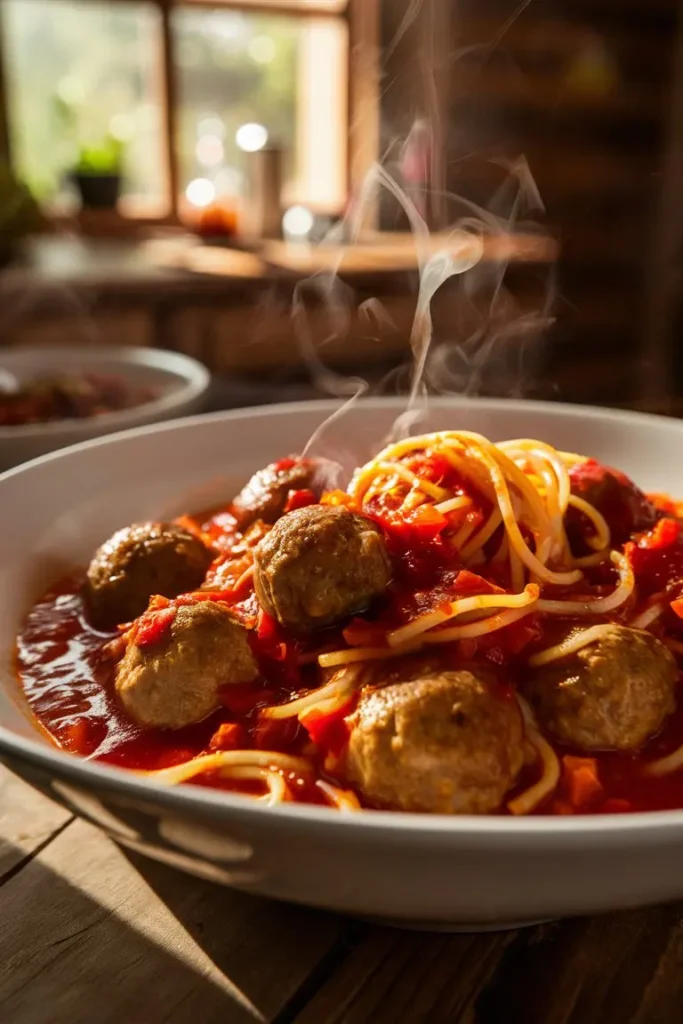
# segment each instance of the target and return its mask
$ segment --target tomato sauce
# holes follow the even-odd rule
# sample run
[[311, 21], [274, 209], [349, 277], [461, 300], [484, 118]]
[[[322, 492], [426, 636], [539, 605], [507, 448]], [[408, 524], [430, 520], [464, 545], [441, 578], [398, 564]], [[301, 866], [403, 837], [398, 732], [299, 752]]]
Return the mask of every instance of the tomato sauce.
[[[227, 688], [226, 705], [200, 724], [176, 731], [142, 730], [132, 723], [116, 700], [114, 689], [115, 663], [105, 651], [113, 636], [98, 633], [88, 625], [79, 593], [83, 578], [81, 574], [69, 576], [45, 595], [30, 612], [17, 642], [17, 668], [23, 690], [40, 725], [61, 748], [90, 759], [130, 769], [152, 770], [179, 764], [210, 749], [211, 740], [222, 725], [241, 723], [249, 745], [300, 755], [309, 752], [307, 733], [294, 721], [266, 723], [268, 731], [259, 735], [255, 712], [268, 701], [279, 703], [292, 695], [278, 679], [248, 687]], [[683, 771], [656, 780], [642, 775], [643, 765], [683, 745], [683, 701], [645, 750], [630, 754], [601, 753], [594, 755], [603, 792], [585, 811], [591, 813], [683, 808]], [[443, 649], [439, 656], [456, 666], [466, 654], [476, 654], [476, 659], [515, 683], [522, 668], [501, 638], [492, 636], [475, 651]], [[193, 784], [254, 793], [254, 784], [223, 779], [208, 774], [193, 780]], [[324, 802], [310, 779], [289, 780], [295, 799], [315, 803]], [[558, 793], [535, 812], [543, 814], [567, 813], [560, 784]], [[524, 770], [511, 797], [533, 783], [536, 768]], [[571, 622], [553, 622], [554, 631], [565, 633]], [[562, 757], [579, 753], [556, 744], [556, 752]], [[542, 633], [537, 624], [536, 645]], [[512, 687], [505, 686], [502, 692], [512, 693]], [[551, 639], [545, 636], [541, 642], [546, 646]]]
[[[246, 686], [225, 686], [221, 692], [222, 706], [202, 723], [175, 731], [137, 728], [119, 704], [114, 687], [117, 635], [97, 633], [88, 623], [80, 593], [84, 576], [77, 572], [56, 585], [32, 608], [18, 637], [16, 663], [20, 683], [39, 724], [60, 748], [83, 757], [131, 769], [148, 771], [175, 766], [211, 750], [252, 748], [277, 751], [310, 759], [311, 775], [286, 779], [293, 799], [311, 803], [326, 803], [315, 783], [328, 777], [315, 743], [337, 756], [344, 746], [344, 715], [352, 711], [353, 701], [332, 721], [314, 714], [308, 719], [264, 720], [258, 713], [264, 706], [281, 704], [320, 685], [314, 665], [319, 651], [384, 644], [386, 631], [455, 600], [509, 587], [505, 564], [497, 566], [490, 560], [502, 540], [502, 526], [490, 536], [481, 568], [463, 570], [458, 551], [441, 537], [446, 520], [433, 506], [399, 516], [390, 496], [363, 509], [382, 526], [395, 573], [389, 592], [368, 614], [302, 642], [283, 635], [276, 623], [259, 608], [249, 582], [254, 547], [269, 528], [259, 524], [242, 537], [229, 507], [198, 517], [183, 517], [183, 525], [205, 537], [219, 553], [207, 577], [202, 599], [229, 600], [233, 611], [247, 627], [260, 669], [259, 680]], [[660, 778], [647, 778], [644, 765], [683, 746], [683, 699], [677, 709], [644, 750], [622, 754], [581, 752], [553, 744], [564, 771], [557, 790], [534, 814], [576, 813], [576, 789], [580, 784], [585, 814], [683, 808], [683, 770]], [[500, 681], [500, 699], [514, 699], [530, 654], [558, 643], [572, 629], [606, 621], [605, 617], [561, 618], [531, 614], [500, 631], [456, 644], [441, 644], [429, 651], [445, 668], [484, 667]], [[683, 628], [674, 603], [683, 596], [683, 540], [673, 510], [660, 504], [658, 524], [646, 534], [633, 536], [623, 547], [637, 577], [639, 602], [664, 591], [675, 607], [662, 619], [669, 631]], [[471, 505], [447, 522], [452, 529], [468, 523], [473, 532], [488, 520], [493, 507], [443, 459], [429, 454], [410, 466], [453, 494], [471, 497]], [[588, 587], [593, 598], [614, 589], [618, 574], [609, 563], [587, 570], [583, 581], [572, 588], [545, 587], [543, 597], [581, 597]], [[164, 598], [136, 622], [137, 640], [155, 643], [172, 622], [172, 611]], [[263, 786], [206, 773], [191, 783], [258, 795]], [[524, 767], [510, 799], [537, 781], [539, 767]], [[292, 492], [292, 509], [311, 502], [309, 491]], [[633, 601], [609, 618], [626, 623], [634, 612]], [[354, 506], [350, 497], [335, 491], [322, 501]], [[345, 789], [343, 780], [328, 779]], [[179, 601], [199, 599], [190, 594]]]

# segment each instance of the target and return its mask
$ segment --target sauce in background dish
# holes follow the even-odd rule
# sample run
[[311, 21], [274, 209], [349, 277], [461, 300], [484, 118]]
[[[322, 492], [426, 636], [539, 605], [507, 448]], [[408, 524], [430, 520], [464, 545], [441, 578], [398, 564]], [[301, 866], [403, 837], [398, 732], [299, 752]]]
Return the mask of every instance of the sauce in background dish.
[[89, 372], [39, 377], [22, 383], [17, 390], [0, 390], [0, 427], [24, 426], [74, 419], [85, 419], [137, 407], [160, 397], [159, 389], [135, 384], [121, 374], [105, 374]]

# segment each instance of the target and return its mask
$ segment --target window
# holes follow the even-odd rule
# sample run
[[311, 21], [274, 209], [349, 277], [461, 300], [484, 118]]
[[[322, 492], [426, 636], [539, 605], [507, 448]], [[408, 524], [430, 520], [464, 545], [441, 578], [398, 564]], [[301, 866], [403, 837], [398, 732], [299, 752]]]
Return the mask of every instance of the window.
[[149, 3], [131, 4], [74, 3], [67, 0], [4, 0], [3, 8], [11, 135], [17, 168], [41, 198], [51, 200], [65, 192], [65, 173], [78, 162], [80, 149], [105, 150], [107, 137], [112, 134], [123, 142], [125, 154], [124, 196], [144, 198], [162, 206], [167, 189], [164, 154], [159, 52], [160, 12]]
[[307, 19], [246, 13], [241, 11], [176, 9], [172, 21], [179, 78], [179, 157], [181, 186], [185, 191], [193, 181], [209, 181], [217, 193], [244, 194], [247, 152], [268, 143], [282, 147], [285, 154], [285, 199], [323, 208], [340, 208], [345, 197], [346, 71], [347, 60], [345, 27], [326, 19]]
[[338, 212], [345, 204], [348, 184], [349, 62], [348, 0], [71, 0], [0, 0], [9, 125], [13, 163], [46, 204], [57, 207], [70, 196], [69, 176], [85, 147], [104, 159], [112, 140], [122, 154], [124, 179], [121, 208], [124, 214], [162, 215], [177, 210], [180, 198], [200, 206], [218, 198], [244, 195], [249, 151], [271, 144], [284, 149], [285, 204], [303, 203], [322, 212]]

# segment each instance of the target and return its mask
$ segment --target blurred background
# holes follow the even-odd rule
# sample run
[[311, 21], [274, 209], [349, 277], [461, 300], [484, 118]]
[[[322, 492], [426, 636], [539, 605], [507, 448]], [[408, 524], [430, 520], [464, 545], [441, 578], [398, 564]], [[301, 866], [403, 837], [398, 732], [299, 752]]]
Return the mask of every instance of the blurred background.
[[[561, 399], [676, 413], [683, 408], [683, 376], [678, 357], [683, 219], [683, 32], [675, 0], [530, 0], [22, 0], [0, 0], [0, 352], [23, 345], [127, 345], [169, 349], [197, 357], [215, 376], [209, 403], [213, 408], [349, 391], [348, 375], [362, 376], [384, 394], [405, 389], [419, 282], [432, 302], [434, 339], [427, 370], [434, 390]], [[428, 330], [422, 317], [412, 341], [421, 347]]]

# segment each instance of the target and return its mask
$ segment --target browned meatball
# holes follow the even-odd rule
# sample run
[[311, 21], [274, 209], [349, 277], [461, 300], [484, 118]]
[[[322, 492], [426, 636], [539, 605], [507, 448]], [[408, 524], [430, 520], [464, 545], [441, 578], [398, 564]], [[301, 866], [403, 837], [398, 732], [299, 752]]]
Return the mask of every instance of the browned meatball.
[[485, 672], [447, 671], [363, 692], [355, 713], [347, 720], [351, 728], [346, 760], [346, 774], [369, 802], [378, 806], [411, 811], [454, 814], [482, 814], [497, 811], [519, 773], [524, 759], [522, 717], [516, 700], [501, 694], [496, 681]]
[[219, 687], [228, 684], [248, 683], [256, 678], [258, 671], [256, 661], [250, 647], [247, 632], [232, 616], [225, 606], [215, 602], [206, 601], [178, 607], [172, 625], [160, 642], [140, 647], [133, 636], [117, 669], [116, 690], [124, 707], [134, 721], [144, 728], [153, 727], [176, 729], [201, 721], [217, 708]]
[[[603, 465], [592, 459], [575, 464], [569, 471], [572, 493], [585, 500], [604, 516], [610, 528], [612, 545], [622, 545], [634, 532], [649, 530], [655, 523], [658, 517], [656, 508], [639, 488], [622, 472]], [[567, 518], [567, 527], [570, 540], [578, 550], [582, 550], [581, 540], [586, 536], [586, 523], [582, 514], [570, 508]]]
[[89, 566], [85, 588], [85, 596], [92, 621], [100, 629], [114, 629], [117, 625], [131, 621], [146, 609], [151, 596], [158, 594], [170, 598], [195, 589], [201, 585], [214, 555], [197, 537], [173, 524], [148, 522], [130, 526], [117, 532], [99, 548]]
[[241, 529], [245, 529], [257, 520], [270, 524], [275, 523], [284, 512], [290, 491], [311, 490], [318, 499], [321, 495], [323, 482], [321, 465], [317, 460], [290, 457], [270, 465], [253, 476], [233, 502], [233, 512]]
[[572, 655], [534, 670], [525, 687], [542, 727], [557, 739], [572, 746], [588, 750], [630, 750], [639, 748], [658, 730], [675, 706], [674, 692], [677, 679], [677, 668], [673, 656], [659, 640], [647, 632], [615, 625], [606, 635]]
[[255, 589], [261, 606], [284, 626], [301, 634], [337, 622], [364, 609], [385, 590], [391, 580], [391, 569], [381, 530], [371, 521], [342, 507], [328, 507], [315, 505], [300, 509], [283, 516], [258, 546], [255, 553]]

